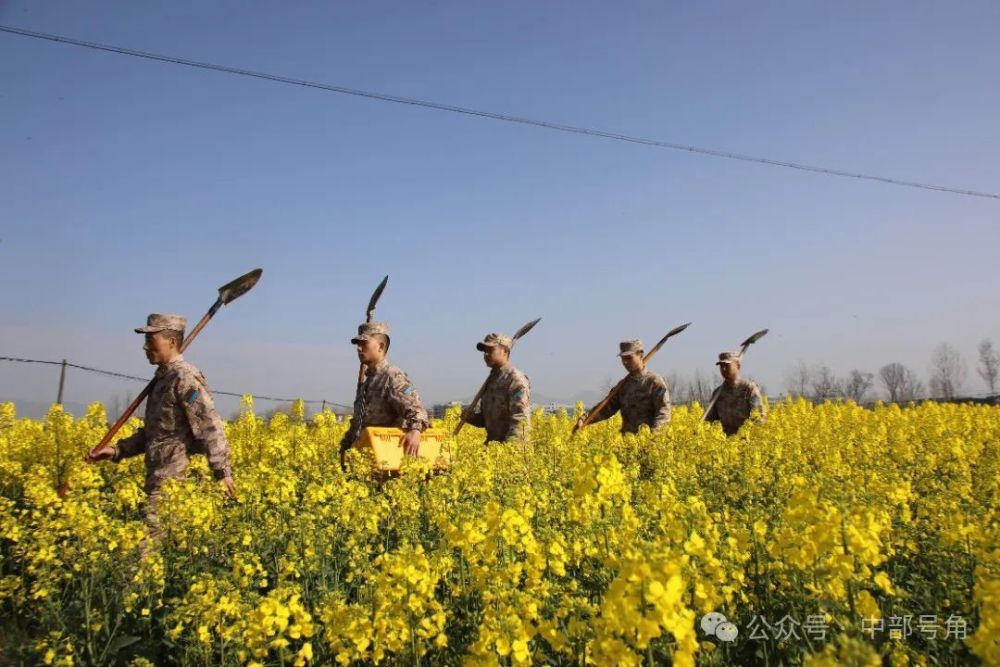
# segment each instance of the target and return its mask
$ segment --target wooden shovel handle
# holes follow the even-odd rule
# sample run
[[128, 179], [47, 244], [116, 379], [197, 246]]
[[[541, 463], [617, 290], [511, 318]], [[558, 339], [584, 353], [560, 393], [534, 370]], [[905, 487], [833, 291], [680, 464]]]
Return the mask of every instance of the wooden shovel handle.
[[458, 435], [465, 423], [467, 423], [468, 417], [472, 415], [476, 407], [484, 394], [489, 382], [489, 378], [487, 378], [467, 408], [462, 413], [460, 420], [453, 433], [453, 435]]

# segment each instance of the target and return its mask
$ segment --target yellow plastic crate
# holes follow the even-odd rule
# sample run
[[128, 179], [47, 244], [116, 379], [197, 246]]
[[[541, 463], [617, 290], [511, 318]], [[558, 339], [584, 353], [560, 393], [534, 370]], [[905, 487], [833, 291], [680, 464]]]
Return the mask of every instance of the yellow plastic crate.
[[[402, 429], [388, 427], [366, 427], [352, 447], [372, 456], [377, 469], [386, 472], [398, 472], [404, 455], [401, 440], [405, 433]], [[448, 469], [450, 462], [450, 448], [445, 444], [448, 434], [446, 429], [428, 429], [421, 433], [419, 451], [419, 457], [432, 462], [436, 469]]]

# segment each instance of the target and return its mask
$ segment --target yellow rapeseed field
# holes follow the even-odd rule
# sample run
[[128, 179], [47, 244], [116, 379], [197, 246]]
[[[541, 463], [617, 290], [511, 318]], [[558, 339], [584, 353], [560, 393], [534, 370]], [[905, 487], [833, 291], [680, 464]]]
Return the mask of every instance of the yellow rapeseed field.
[[[170, 484], [159, 509], [165, 536], [157, 546], [145, 540], [141, 457], [119, 465], [84, 465], [82, 455], [108, 428], [102, 405], [78, 420], [54, 408], [44, 420], [18, 419], [13, 404], [0, 405], [0, 664], [381, 665], [865, 665], [1000, 664], [1000, 563], [997, 503], [1000, 481], [1000, 408], [940, 404], [864, 409], [851, 403], [813, 405], [801, 400], [772, 406], [767, 424], [749, 424], [732, 439], [700, 421], [701, 407], [677, 408], [668, 429], [621, 438], [617, 418], [570, 436], [574, 415], [535, 415], [530, 444], [482, 446], [482, 430], [467, 427], [451, 445], [453, 466], [447, 474], [431, 475], [421, 462], [410, 462], [399, 479], [374, 480], [360, 459], [346, 476], [340, 469], [336, 446], [346, 426], [327, 411], [307, 422], [301, 410], [264, 422], [246, 400], [243, 416], [227, 425], [239, 498], [227, 501], [198, 456], [186, 481]], [[62, 499], [55, 491], [66, 480], [71, 491]], [[454, 427], [456, 411], [436, 426]]]

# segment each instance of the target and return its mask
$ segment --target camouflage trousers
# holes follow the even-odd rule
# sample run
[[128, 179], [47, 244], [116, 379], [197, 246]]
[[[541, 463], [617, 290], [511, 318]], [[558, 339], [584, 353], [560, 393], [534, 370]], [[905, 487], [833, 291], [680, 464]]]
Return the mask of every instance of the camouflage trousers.
[[166, 494], [160, 489], [156, 489], [153, 493], [148, 496], [144, 510], [144, 519], [146, 535], [143, 540], [140, 547], [140, 556], [144, 558], [147, 555], [152, 551], [158, 549], [162, 544], [165, 534], [158, 511], [158, 507]]

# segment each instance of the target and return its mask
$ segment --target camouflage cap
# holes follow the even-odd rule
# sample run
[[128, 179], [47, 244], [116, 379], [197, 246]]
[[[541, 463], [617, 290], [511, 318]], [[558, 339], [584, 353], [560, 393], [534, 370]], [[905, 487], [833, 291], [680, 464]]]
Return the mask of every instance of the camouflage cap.
[[740, 364], [742, 355], [740, 351], [726, 351], [719, 353], [716, 365], [726, 364], [735, 362]]
[[136, 328], [135, 332], [140, 334], [153, 333], [166, 330], [171, 330], [183, 333], [186, 327], [186, 319], [183, 315], [153, 313], [148, 316], [147, 321], [147, 326]]
[[388, 337], [390, 333], [389, 324], [382, 322], [371, 322], [362, 324], [358, 326], [358, 335], [350, 340], [352, 344], [357, 344], [362, 341], [370, 339], [374, 334], [381, 334]]
[[624, 341], [619, 344], [620, 351], [618, 355], [620, 357], [632, 354], [643, 352], [644, 349], [642, 341], [638, 339], [633, 339], [635, 340]]
[[497, 333], [491, 333], [485, 336], [484, 340], [476, 345], [477, 350], [483, 351], [487, 348], [496, 346], [498, 345], [506, 347], [508, 351], [512, 348], [513, 342], [512, 338], [503, 334]]

